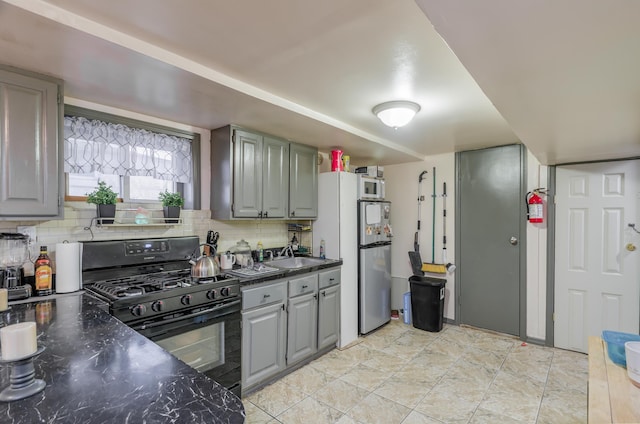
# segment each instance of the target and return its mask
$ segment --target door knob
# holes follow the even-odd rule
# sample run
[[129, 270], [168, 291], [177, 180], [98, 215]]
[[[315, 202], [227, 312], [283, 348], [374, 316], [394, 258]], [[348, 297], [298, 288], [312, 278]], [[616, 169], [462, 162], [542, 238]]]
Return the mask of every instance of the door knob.
[[511, 237], [509, 241], [511, 245], [517, 245], [518, 243], [518, 239], [515, 237]]
[[636, 250], [636, 246], [632, 243], [628, 243], [626, 246], [626, 250], [630, 251], [631, 252]]

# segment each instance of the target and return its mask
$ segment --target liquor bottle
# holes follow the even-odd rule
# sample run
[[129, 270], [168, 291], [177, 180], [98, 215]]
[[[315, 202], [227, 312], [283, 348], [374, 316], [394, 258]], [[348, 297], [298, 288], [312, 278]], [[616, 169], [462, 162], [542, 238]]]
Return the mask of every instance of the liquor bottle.
[[40, 254], [34, 264], [35, 276], [35, 287], [37, 295], [41, 296], [50, 295], [52, 292], [52, 270], [51, 261], [48, 255], [47, 246], [40, 246]]

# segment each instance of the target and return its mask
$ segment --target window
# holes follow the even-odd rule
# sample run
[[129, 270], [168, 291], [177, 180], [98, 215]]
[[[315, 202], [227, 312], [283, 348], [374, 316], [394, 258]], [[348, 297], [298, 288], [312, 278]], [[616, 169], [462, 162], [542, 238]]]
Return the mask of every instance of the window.
[[185, 208], [199, 208], [199, 135], [161, 127], [150, 124], [73, 107], [66, 105], [64, 124], [64, 151], [65, 171], [67, 175], [67, 197], [85, 196], [96, 187], [98, 180], [105, 180], [123, 200], [129, 202], [157, 202], [159, 193], [165, 190], [181, 192], [185, 200]]

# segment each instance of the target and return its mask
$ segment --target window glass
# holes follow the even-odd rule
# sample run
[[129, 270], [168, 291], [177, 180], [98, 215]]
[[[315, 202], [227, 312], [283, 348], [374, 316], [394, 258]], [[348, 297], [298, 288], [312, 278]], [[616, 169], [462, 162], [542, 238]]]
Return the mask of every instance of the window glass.
[[156, 179], [152, 177], [142, 176], [131, 176], [129, 179], [129, 196], [130, 200], [138, 200], [159, 201], [158, 197], [160, 192], [168, 191], [173, 193], [175, 184], [171, 181]]
[[85, 196], [96, 189], [99, 180], [105, 181], [108, 185], [112, 186], [112, 189], [118, 193], [118, 197], [123, 197], [122, 193], [121, 180], [120, 176], [117, 175], [103, 174], [96, 172], [92, 174], [80, 174], [68, 173], [68, 184], [67, 195], [72, 196]]

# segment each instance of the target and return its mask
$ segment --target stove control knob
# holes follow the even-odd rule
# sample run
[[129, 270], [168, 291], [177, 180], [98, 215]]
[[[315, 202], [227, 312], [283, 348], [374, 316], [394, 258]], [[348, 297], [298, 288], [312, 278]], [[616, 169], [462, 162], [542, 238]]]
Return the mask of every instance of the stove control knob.
[[206, 294], [207, 298], [211, 300], [212, 300], [216, 299], [217, 295], [217, 294], [216, 290], [209, 290]]
[[132, 307], [131, 310], [132, 315], [137, 316], [141, 316], [145, 314], [146, 312], [146, 306], [142, 304], [139, 304]]
[[192, 295], [185, 295], [181, 297], [181, 303], [184, 305], [190, 305], [192, 302]]
[[229, 296], [230, 292], [229, 291], [229, 287], [224, 287], [220, 289], [220, 291], [221, 295], [227, 297], [225, 296]]
[[152, 310], [156, 312], [160, 312], [164, 310], [164, 302], [160, 300], [153, 302], [151, 306]]

